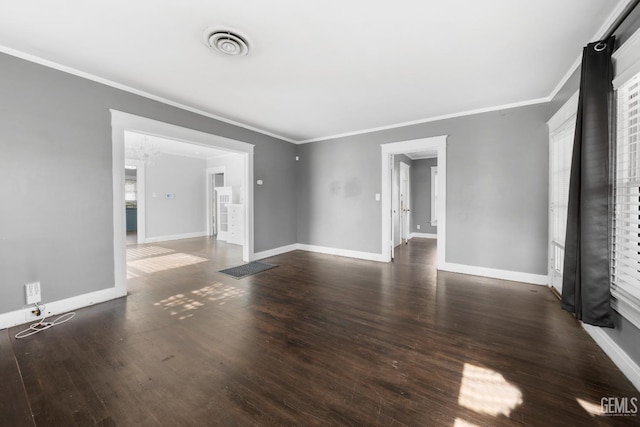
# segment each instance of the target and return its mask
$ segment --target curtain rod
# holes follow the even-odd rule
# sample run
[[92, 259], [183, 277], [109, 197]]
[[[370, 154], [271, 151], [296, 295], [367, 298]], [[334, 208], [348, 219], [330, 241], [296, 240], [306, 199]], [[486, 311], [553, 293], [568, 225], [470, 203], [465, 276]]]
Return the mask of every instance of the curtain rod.
[[615, 33], [615, 32], [631, 13], [635, 9], [638, 4], [640, 4], [640, 0], [635, 0], [630, 2], [627, 6], [614, 22], [609, 29], [606, 34], [601, 40], [605, 41]]

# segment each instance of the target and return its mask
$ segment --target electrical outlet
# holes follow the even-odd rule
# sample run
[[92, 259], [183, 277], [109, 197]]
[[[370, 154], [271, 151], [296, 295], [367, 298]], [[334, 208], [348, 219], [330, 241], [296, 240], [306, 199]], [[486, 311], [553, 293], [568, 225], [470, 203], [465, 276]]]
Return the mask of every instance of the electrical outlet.
[[419, 231], [421, 226], [419, 224], [418, 226], [417, 224], [417, 228]]
[[32, 312], [36, 309], [33, 307], [29, 307], [25, 313], [25, 319], [26, 321], [30, 321], [37, 320], [41, 318], [43, 313], [39, 314], [41, 315], [39, 316]]
[[26, 301], [27, 304], [33, 304], [41, 302], [41, 289], [40, 282], [33, 282], [25, 285], [25, 289]]

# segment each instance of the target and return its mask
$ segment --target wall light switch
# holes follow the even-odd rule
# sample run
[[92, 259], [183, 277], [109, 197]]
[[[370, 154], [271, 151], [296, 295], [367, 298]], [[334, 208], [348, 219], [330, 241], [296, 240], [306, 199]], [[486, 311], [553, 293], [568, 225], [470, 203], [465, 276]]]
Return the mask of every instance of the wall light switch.
[[376, 193], [375, 195], [375, 199], [376, 201], [380, 201], [381, 199], [380, 193]]

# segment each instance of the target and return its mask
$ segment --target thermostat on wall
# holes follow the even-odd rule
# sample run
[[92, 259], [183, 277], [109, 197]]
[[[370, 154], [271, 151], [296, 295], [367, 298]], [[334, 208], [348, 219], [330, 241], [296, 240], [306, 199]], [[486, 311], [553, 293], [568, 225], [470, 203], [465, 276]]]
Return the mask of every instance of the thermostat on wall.
[[173, 199], [175, 198], [175, 194], [173, 193], [166, 193], [165, 195], [165, 199]]

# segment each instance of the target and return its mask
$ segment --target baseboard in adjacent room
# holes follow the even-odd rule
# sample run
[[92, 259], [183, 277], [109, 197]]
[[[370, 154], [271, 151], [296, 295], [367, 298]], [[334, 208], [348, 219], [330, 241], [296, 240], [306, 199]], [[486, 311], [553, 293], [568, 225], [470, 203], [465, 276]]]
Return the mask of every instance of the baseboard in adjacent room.
[[346, 257], [381, 262], [387, 262], [383, 259], [381, 254], [334, 248], [303, 244], [298, 243], [280, 247], [260, 252], [255, 253], [252, 259], [254, 260], [258, 260], [296, 250], [300, 250], [317, 253], [341, 256]]
[[410, 233], [410, 239], [415, 238], [438, 239], [437, 238], [437, 234], [427, 233], [423, 233], [414, 232]]
[[252, 259], [253, 260], [259, 260], [282, 254], [293, 251], [298, 249], [298, 244], [292, 244], [290, 245], [284, 246], [272, 249], [254, 253]]
[[357, 251], [325, 247], [313, 245], [302, 244], [298, 244], [298, 249], [301, 250], [312, 252], [325, 254], [342, 256], [352, 258], [381, 262], [387, 262], [383, 258], [381, 254]]
[[531, 284], [548, 286], [549, 280], [547, 275], [542, 275], [504, 270], [473, 266], [446, 262], [444, 265], [439, 267], [440, 270], [458, 273], [480, 276], [491, 278], [520, 282]]
[[203, 232], [188, 233], [173, 235], [162, 236], [154, 237], [148, 237], [145, 239], [145, 243], [155, 243], [159, 242], [177, 240], [190, 238], [203, 237], [207, 236], [207, 231], [201, 231]]

